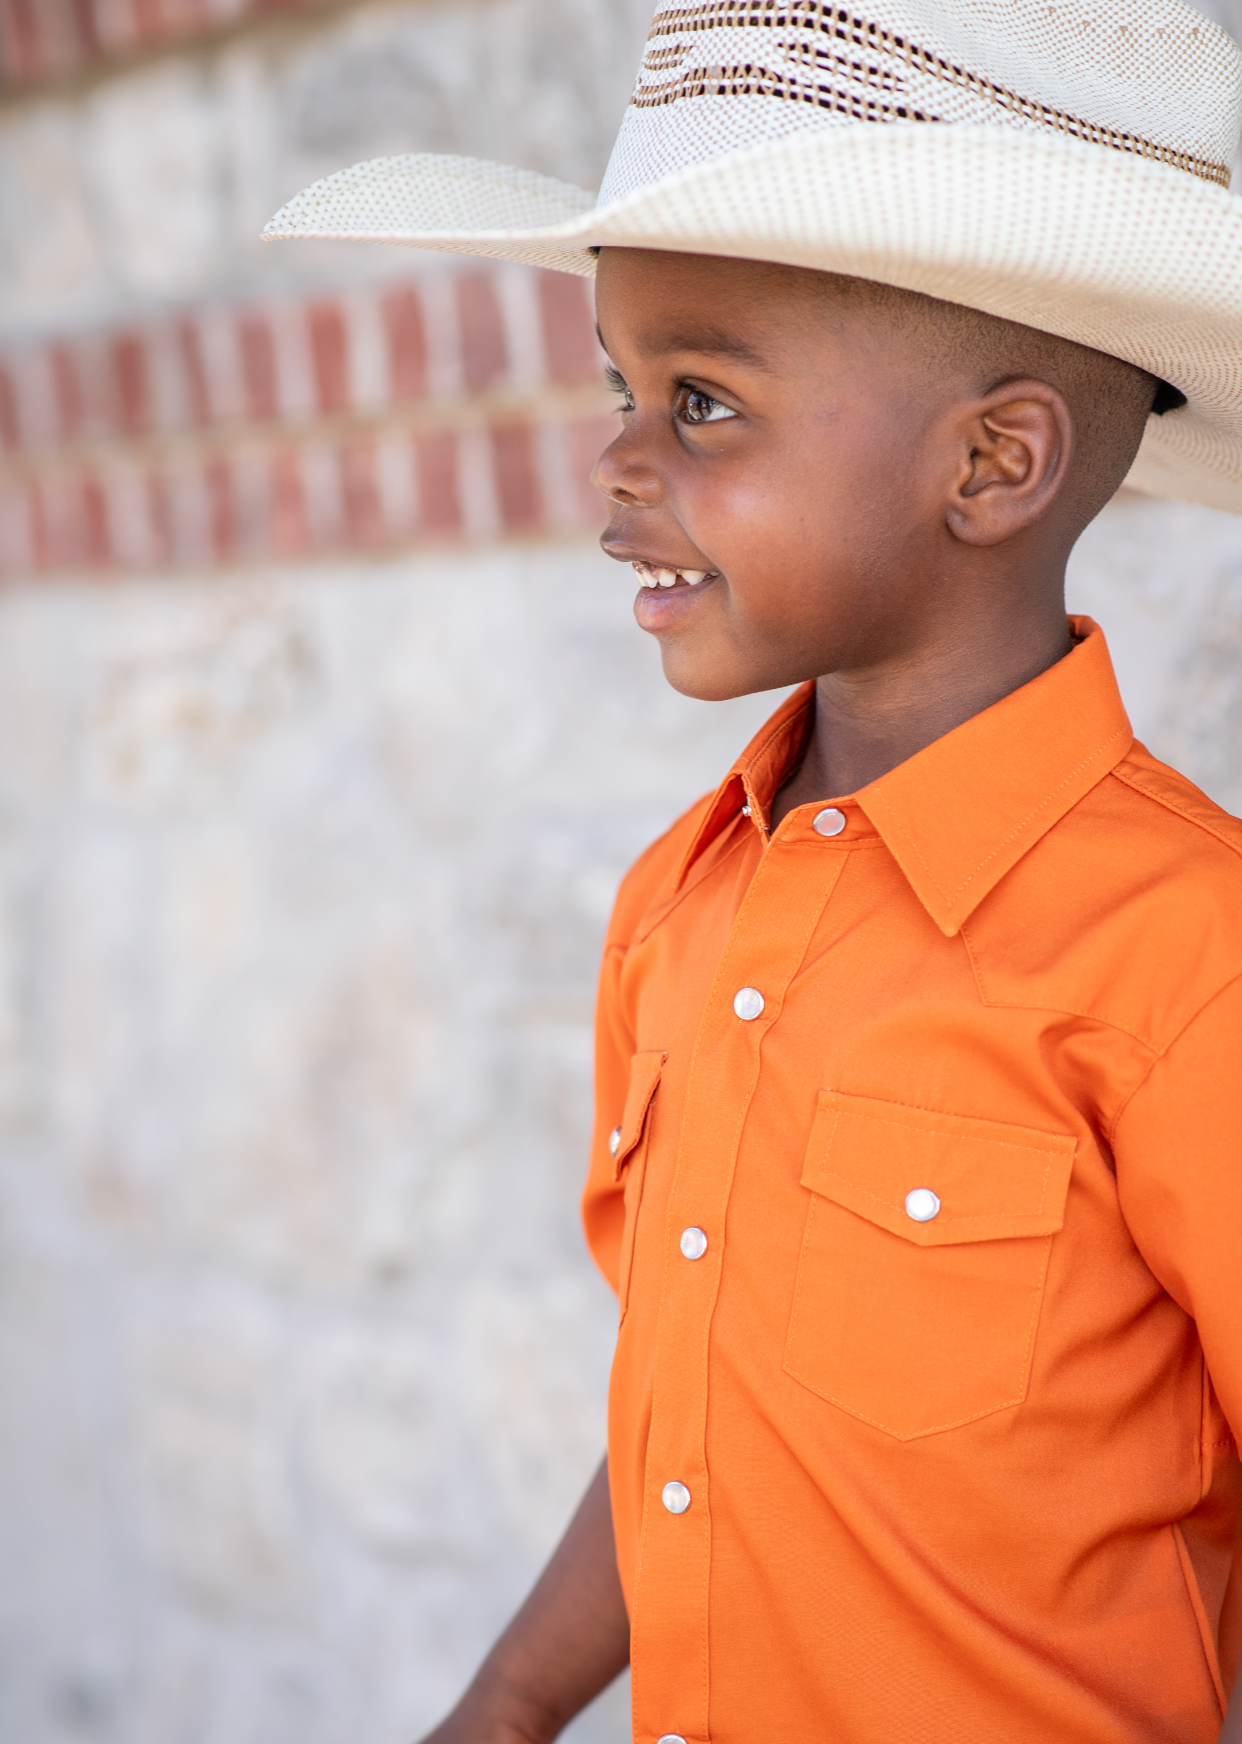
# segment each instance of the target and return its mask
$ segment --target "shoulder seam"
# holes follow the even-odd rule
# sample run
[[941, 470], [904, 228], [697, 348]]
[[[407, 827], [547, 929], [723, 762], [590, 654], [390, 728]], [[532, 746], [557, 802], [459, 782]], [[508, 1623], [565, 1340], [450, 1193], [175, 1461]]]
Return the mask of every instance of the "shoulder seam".
[[[670, 823], [668, 827], [646, 845], [626, 869], [620, 880], [605, 936], [606, 944], [617, 942], [613, 931], [617, 915], [631, 881], [640, 875], [650, 861], [657, 857], [658, 852], [692, 816], [696, 811], [714, 796], [709, 791], [698, 798]], [[639, 920], [647, 913], [652, 903], [650, 898], [640, 909]], [[632, 941], [632, 934], [625, 947]]]
[[1135, 1098], [1147, 1083], [1158, 1064], [1167, 1057], [1187, 1031], [1215, 1001], [1242, 981], [1242, 972], [1231, 977], [1215, 988], [1187, 1018], [1175, 1035], [1170, 1038], [1163, 1048], [1157, 1051], [1142, 1076], [1134, 1085], [1118, 1109], [1107, 1129], [1108, 1148], [1115, 1153], [1115, 1139], [1117, 1128]]
[[1167, 794], [1154, 791], [1132, 772], [1124, 772], [1120, 763], [1109, 772], [1117, 779], [1132, 790], [1212, 837], [1242, 859], [1242, 844], [1234, 841], [1220, 829], [1214, 828], [1210, 822], [1173, 801]]

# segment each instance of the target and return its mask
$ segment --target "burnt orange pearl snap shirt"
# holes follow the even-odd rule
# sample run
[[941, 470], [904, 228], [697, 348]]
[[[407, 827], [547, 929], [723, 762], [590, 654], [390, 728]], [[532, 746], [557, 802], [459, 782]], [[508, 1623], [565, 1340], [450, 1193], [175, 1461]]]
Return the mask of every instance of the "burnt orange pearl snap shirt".
[[779, 710], [721, 784], [645, 854], [624, 882], [606, 945], [598, 1023], [598, 1123], [584, 1213], [592, 1251], [621, 1298], [611, 1392], [609, 1462], [619, 1563], [631, 1614], [635, 1739], [725, 1744], [1206, 1744], [1216, 1737], [1242, 1639], [1242, 1569], [1229, 1581], [1239, 1520], [1239, 1460], [1229, 1425], [1242, 1426], [1242, 827], [1133, 741], [1100, 630], [1076, 619], [1077, 646], [1058, 665], [852, 796], [794, 811], [768, 836], [769, 802], [802, 749], [814, 693], [807, 686]]

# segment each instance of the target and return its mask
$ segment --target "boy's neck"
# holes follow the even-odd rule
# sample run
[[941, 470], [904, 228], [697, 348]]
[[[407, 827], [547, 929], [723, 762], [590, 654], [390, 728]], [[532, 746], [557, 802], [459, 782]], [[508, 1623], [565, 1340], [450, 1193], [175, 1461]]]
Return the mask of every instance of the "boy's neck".
[[786, 814], [800, 805], [848, 796], [893, 769], [948, 732], [1034, 679], [1069, 653], [1074, 644], [1063, 609], [1019, 625], [1001, 620], [994, 627], [975, 622], [965, 636], [950, 636], [908, 658], [821, 676], [817, 681], [813, 725], [802, 760], [774, 799], [770, 820], [773, 830]]

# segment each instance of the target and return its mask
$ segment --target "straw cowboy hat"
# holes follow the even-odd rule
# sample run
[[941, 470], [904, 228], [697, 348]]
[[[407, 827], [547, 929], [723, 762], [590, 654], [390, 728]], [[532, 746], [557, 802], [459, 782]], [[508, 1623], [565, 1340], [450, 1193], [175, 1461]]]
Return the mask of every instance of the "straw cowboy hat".
[[598, 201], [579, 188], [514, 168], [458, 157], [416, 154], [366, 162], [321, 181], [288, 203], [266, 228], [266, 238], [348, 238], [464, 252], [590, 275], [600, 245], [756, 258], [873, 279], [1024, 323], [1128, 360], [1181, 391], [1187, 402], [1151, 419], [1128, 483], [1139, 490], [1242, 512], [1242, 203], [1227, 191], [1242, 121], [1242, 52], [1220, 28], [1178, 0], [706, 0], [684, 5], [661, 0]]

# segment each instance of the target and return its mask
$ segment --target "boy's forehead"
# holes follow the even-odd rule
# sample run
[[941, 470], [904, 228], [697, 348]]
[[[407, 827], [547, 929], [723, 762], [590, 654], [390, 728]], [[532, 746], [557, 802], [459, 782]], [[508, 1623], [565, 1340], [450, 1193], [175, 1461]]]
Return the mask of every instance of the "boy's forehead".
[[806, 330], [807, 297], [831, 298], [829, 275], [768, 263], [722, 257], [635, 250], [603, 250], [597, 292], [602, 343], [621, 338], [645, 360], [686, 352], [727, 359], [755, 369], [775, 369], [779, 355]]

